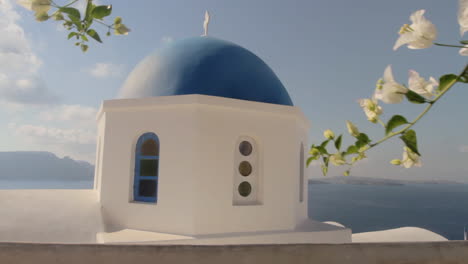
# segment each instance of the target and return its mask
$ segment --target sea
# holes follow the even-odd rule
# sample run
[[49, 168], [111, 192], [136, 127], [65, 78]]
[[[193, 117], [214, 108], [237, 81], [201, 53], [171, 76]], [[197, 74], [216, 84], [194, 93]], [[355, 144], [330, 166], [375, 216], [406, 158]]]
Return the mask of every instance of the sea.
[[[311, 218], [321, 221], [331, 221], [338, 222], [351, 229], [355, 233], [383, 230], [407, 226], [424, 228], [440, 234], [450, 240], [464, 240], [464, 227], [468, 225], [468, 184], [413, 184], [397, 186], [381, 185], [326, 184], [309, 183], [308, 211]], [[46, 181], [40, 182], [0, 181], [0, 189], [90, 189], [94, 184], [90, 181]]]
[[413, 184], [397, 186], [381, 185], [324, 184], [309, 184], [308, 212], [311, 218], [321, 221], [335, 221], [351, 228], [353, 233], [357, 233], [382, 230], [408, 226], [424, 228], [440, 234], [450, 240], [464, 240], [464, 227], [468, 225], [468, 184]]

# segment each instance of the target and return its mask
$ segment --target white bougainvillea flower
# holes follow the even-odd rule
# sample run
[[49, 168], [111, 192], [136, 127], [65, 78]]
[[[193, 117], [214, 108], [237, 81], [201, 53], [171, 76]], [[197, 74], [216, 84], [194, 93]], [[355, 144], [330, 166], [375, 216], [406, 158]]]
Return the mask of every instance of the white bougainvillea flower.
[[346, 164], [346, 160], [344, 158], [340, 153], [338, 153], [331, 155], [329, 158], [329, 160], [333, 165], [338, 166], [344, 165]]
[[462, 37], [466, 31], [467, 33], [468, 29], [468, 0], [459, 0], [458, 23], [459, 21], [460, 27], [460, 33]]
[[410, 19], [413, 23], [410, 25], [406, 24], [402, 26], [399, 32], [400, 36], [397, 40], [393, 48], [394, 51], [403, 45], [407, 44], [408, 48], [413, 49], [422, 49], [430, 47], [437, 36], [437, 30], [435, 26], [428, 20], [424, 16], [425, 10], [419, 10], [411, 14]]
[[465, 45], [465, 48], [460, 49], [459, 54], [463, 56], [468, 56], [468, 45]]
[[47, 13], [50, 10], [51, 6], [51, 0], [17, 0], [17, 3], [27, 9], [35, 12], [36, 16], [39, 14]]
[[377, 122], [379, 117], [382, 113], [383, 112], [381, 106], [378, 105], [378, 101], [374, 98], [370, 99], [359, 99], [358, 102], [363, 109], [367, 117], [370, 122], [375, 123]]
[[420, 159], [420, 156], [412, 151], [412, 150], [405, 146], [404, 148], [403, 157], [401, 161], [401, 166], [405, 167], [406, 168], [410, 168], [414, 166], [417, 167], [421, 167], [422, 165], [422, 163]]
[[439, 85], [437, 81], [432, 77], [429, 78], [429, 81], [426, 81], [424, 78], [420, 77], [419, 73], [413, 70], [410, 70], [409, 73], [409, 82], [408, 80], [409, 89], [415, 92], [428, 99], [432, 98], [434, 95], [434, 89]]
[[360, 132], [358, 128], [351, 122], [350, 121], [346, 121], [346, 123], [349, 134], [353, 136], [354, 137], [355, 137], [359, 136]]
[[128, 35], [128, 34], [131, 30], [123, 24], [119, 24], [115, 25], [114, 35], [115, 34], [116, 35]]
[[389, 64], [384, 72], [383, 80], [383, 84], [377, 86], [374, 96], [375, 98], [384, 102], [388, 104], [392, 104], [399, 103], [403, 100], [405, 93], [409, 90], [404, 86], [396, 82], [393, 77], [391, 66]]

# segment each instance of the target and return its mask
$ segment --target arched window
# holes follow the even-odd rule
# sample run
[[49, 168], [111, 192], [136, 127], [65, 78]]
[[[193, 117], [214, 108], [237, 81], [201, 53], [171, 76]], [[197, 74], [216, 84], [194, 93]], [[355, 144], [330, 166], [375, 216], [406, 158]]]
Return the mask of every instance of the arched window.
[[135, 157], [135, 169], [133, 193], [134, 201], [157, 203], [158, 187], [159, 149], [159, 140], [155, 133], [146, 133], [141, 135], [137, 142]]

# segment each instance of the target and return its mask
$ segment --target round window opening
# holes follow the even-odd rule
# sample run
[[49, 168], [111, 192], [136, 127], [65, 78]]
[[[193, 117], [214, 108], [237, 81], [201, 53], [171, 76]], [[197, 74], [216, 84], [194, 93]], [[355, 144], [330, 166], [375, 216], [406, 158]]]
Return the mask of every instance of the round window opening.
[[251, 194], [252, 188], [249, 182], [243, 181], [238, 187], [238, 191], [241, 196], [246, 197]]
[[251, 143], [247, 141], [242, 141], [239, 146], [239, 150], [242, 155], [247, 156], [251, 154], [253, 149]]
[[249, 176], [252, 172], [252, 168], [251, 164], [247, 161], [242, 161], [239, 165], [239, 173], [244, 176]]

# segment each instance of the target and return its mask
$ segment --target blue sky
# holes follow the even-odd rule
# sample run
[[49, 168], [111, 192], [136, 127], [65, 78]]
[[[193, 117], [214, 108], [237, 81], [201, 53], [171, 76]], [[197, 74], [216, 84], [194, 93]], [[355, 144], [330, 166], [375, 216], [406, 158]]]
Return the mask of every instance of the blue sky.
[[[113, 4], [113, 15], [120, 15], [133, 31], [127, 36], [104, 37], [105, 28], [96, 27], [104, 40], [104, 44], [92, 43], [88, 52], [84, 54], [69, 41], [58, 23], [52, 21], [41, 23], [34, 21], [31, 12], [20, 7], [12, 0], [0, 0], [0, 142], [0, 151], [29, 150], [42, 150], [94, 162], [95, 126], [94, 115], [102, 100], [115, 98], [127, 75], [141, 59], [170, 42], [202, 34], [205, 9], [211, 11], [210, 35], [234, 42], [251, 50], [264, 60], [275, 72], [288, 90], [296, 106], [300, 107], [312, 123], [310, 143], [322, 142], [322, 130], [329, 129], [346, 134], [345, 120], [351, 120], [374, 139], [382, 137], [382, 129], [368, 122], [357, 102], [359, 98], [369, 97], [388, 63], [393, 66], [395, 78], [402, 83], [407, 83], [408, 70], [413, 69], [425, 77], [460, 72], [468, 58], [459, 56], [457, 49], [434, 47], [424, 50], [409, 50], [405, 46], [396, 51], [391, 50], [402, 24], [409, 23], [409, 15], [419, 9], [426, 9], [426, 17], [434, 23], [439, 31], [438, 42], [455, 44], [460, 38], [456, 15], [459, 1], [421, 0], [398, 0], [388, 1], [364, 0], [306, 1], [249, 0], [227, 1], [144, 1], [100, 0], [99, 4]], [[368, 153], [369, 159], [355, 167], [352, 175], [361, 176], [395, 178], [468, 180], [468, 153], [467, 86], [458, 85], [416, 126], [424, 167], [407, 170], [389, 164], [390, 159], [401, 158], [402, 144], [396, 138]], [[398, 113], [412, 118], [422, 111], [422, 107], [405, 103], [396, 105], [383, 105], [386, 119]], [[312, 166], [313, 176], [320, 176], [320, 167]], [[343, 169], [331, 169], [330, 175], [339, 175]], [[351, 143], [351, 137], [345, 136], [345, 143]]]

